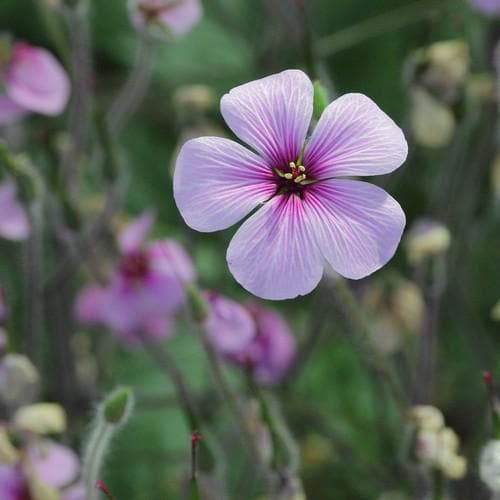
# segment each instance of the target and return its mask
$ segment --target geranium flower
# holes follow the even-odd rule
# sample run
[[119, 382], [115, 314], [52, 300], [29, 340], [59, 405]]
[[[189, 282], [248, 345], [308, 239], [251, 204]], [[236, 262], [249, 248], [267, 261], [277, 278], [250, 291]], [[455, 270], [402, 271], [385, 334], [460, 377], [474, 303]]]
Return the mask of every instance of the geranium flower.
[[200, 20], [202, 16], [202, 6], [200, 0], [129, 0], [132, 22], [135, 28], [139, 30], [149, 30], [152, 34], [180, 36], [191, 30]]
[[153, 215], [147, 212], [126, 227], [119, 237], [118, 241], [121, 257], [108, 286], [93, 285], [83, 290], [77, 300], [75, 307], [76, 315], [81, 321], [91, 324], [102, 324], [116, 332], [126, 341], [135, 342], [137, 334], [146, 334], [151, 337], [163, 337], [170, 333], [170, 316], [184, 304], [184, 284], [194, 280], [194, 271], [191, 261], [182, 247], [174, 240], [161, 240], [145, 244], [144, 240], [153, 222]]
[[252, 148], [254, 152], [230, 140], [216, 137], [197, 138], [186, 142], [178, 156], [174, 178], [174, 196], [181, 214], [188, 225], [199, 231], [210, 232], [228, 228], [258, 208], [241, 226], [231, 241], [227, 253], [229, 269], [240, 284], [255, 295], [268, 299], [286, 299], [309, 293], [319, 283], [326, 262], [346, 278], [358, 279], [373, 273], [392, 257], [398, 245], [405, 223], [405, 216], [399, 204], [381, 188], [367, 183], [341, 177], [368, 176], [391, 172], [403, 163], [407, 155], [407, 144], [400, 128], [367, 97], [360, 94], [347, 94], [337, 99], [326, 108], [308, 141], [306, 137], [313, 111], [313, 85], [305, 74], [297, 70], [289, 70], [235, 88], [221, 99], [221, 113], [232, 131]]
[[30, 228], [27, 214], [24, 208], [17, 199], [16, 185], [10, 181], [6, 181], [0, 184], [0, 237], [7, 239], [16, 241], [28, 238]]
[[30, 112], [40, 113], [46, 115], [57, 115], [63, 111], [69, 98], [70, 90], [70, 85], [68, 77], [62, 66], [52, 54], [43, 48], [35, 47], [23, 42], [15, 42], [12, 47], [10, 58], [6, 64], [0, 64], [0, 76], [6, 93], [0, 96], [0, 125], [12, 122]]

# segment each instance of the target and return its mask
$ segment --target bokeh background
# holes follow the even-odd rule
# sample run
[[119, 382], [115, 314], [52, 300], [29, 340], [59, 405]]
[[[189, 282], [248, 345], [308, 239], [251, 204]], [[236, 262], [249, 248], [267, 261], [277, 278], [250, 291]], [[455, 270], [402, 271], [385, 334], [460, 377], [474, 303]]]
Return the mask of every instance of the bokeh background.
[[[498, 150], [497, 80], [495, 50], [500, 30], [500, 20], [482, 14], [464, 0], [394, 0], [306, 1], [307, 18], [292, 0], [203, 0], [204, 16], [185, 36], [155, 43], [150, 86], [116, 141], [118, 192], [113, 202], [113, 229], [148, 208], [157, 212], [154, 236], [175, 238], [184, 244], [195, 264], [201, 286], [242, 301], [249, 297], [228, 272], [224, 252], [234, 230], [212, 234], [195, 233], [184, 225], [173, 200], [171, 177], [178, 149], [186, 138], [201, 135], [232, 135], [219, 115], [219, 98], [233, 86], [289, 68], [301, 68], [320, 81], [332, 98], [347, 92], [361, 92], [373, 98], [404, 130], [411, 150], [406, 164], [392, 175], [372, 179], [398, 199], [407, 215], [409, 228], [420, 217], [434, 218], [448, 228], [451, 238], [448, 250], [415, 266], [408, 259], [407, 246], [402, 245], [393, 260], [374, 276], [351, 285], [367, 319], [377, 352], [388, 362], [412, 401], [430, 403], [442, 409], [448, 425], [458, 433], [469, 466], [466, 477], [449, 485], [452, 498], [479, 499], [490, 497], [478, 477], [478, 455], [491, 430], [481, 370], [500, 371], [498, 325], [491, 310], [500, 297], [500, 182]], [[179, 499], [189, 470], [189, 434], [169, 381], [143, 350], [128, 348], [106, 329], [90, 329], [74, 320], [73, 305], [77, 292], [92, 279], [85, 265], [64, 267], [72, 251], [106, 269], [116, 258], [108, 230], [75, 251], [65, 244], [65, 232], [79, 233], [86, 221], [96, 217], [111, 195], [100, 155], [92, 147], [98, 133], [94, 115], [86, 110], [78, 117], [84, 130], [78, 152], [79, 176], [52, 185], [63, 194], [36, 212], [38, 236], [23, 243], [0, 242], [0, 280], [11, 310], [7, 325], [11, 350], [29, 355], [41, 374], [40, 400], [60, 402], [68, 412], [69, 422], [63, 441], [78, 450], [82, 446], [97, 400], [119, 383], [133, 387], [138, 402], [125, 430], [116, 437], [107, 460], [103, 480], [118, 499]], [[308, 297], [268, 305], [282, 313], [293, 329], [301, 362], [274, 392], [302, 457], [300, 475], [308, 499], [340, 499], [417, 498], [414, 474], [405, 466], [405, 431], [399, 411], [353, 335], [353, 321], [343, 308], [330, 278]], [[140, 43], [123, 0], [91, 0], [86, 28], [72, 24], [70, 1], [63, 16], [57, 8], [58, 1], [1, 0], [0, 31], [49, 49], [60, 57], [73, 46], [80, 50], [73, 90], [90, 96], [105, 111], [132, 69]], [[175, 334], [163, 346], [184, 372], [223, 448], [228, 469], [229, 499], [266, 498], [256, 479], [247, 478], [248, 456], [234, 436], [238, 433], [208, 374], [206, 358], [196, 337], [181, 320]], [[0, 132], [13, 151], [25, 153], [46, 180], [77, 129], [70, 112], [54, 119], [34, 115]], [[420, 337], [432, 328], [437, 339], [433, 384], [430, 394], [419, 394], [416, 361]], [[230, 382], [244, 394], [244, 383], [237, 369], [226, 367]], [[412, 314], [412, 331], [404, 331], [394, 316]], [[398, 289], [410, 279], [417, 289]]]

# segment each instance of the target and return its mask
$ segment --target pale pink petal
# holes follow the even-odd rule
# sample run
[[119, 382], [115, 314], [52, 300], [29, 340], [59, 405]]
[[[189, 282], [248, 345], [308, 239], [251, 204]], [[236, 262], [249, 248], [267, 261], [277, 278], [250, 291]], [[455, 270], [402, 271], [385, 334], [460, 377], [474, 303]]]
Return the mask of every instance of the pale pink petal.
[[12, 58], [7, 71], [5, 88], [8, 96], [17, 104], [31, 111], [49, 115], [56, 115], [63, 111], [69, 98], [70, 85], [68, 77], [62, 66], [52, 54], [44, 49], [31, 46], [25, 43], [18, 42], [14, 44]]
[[400, 241], [405, 224], [405, 215], [399, 204], [387, 193], [377, 186], [359, 181], [340, 179], [309, 186], [306, 199], [306, 215], [315, 229], [314, 233], [318, 244], [325, 258], [336, 272], [347, 278], [360, 279], [376, 271], [390, 260], [394, 254]]
[[239, 353], [247, 348], [254, 337], [256, 333], [256, 326], [249, 312], [240, 304], [230, 299], [208, 291], [205, 295], [209, 306], [209, 312], [208, 317], [205, 322], [205, 327], [209, 340], [218, 351], [224, 355], [233, 355]]
[[86, 494], [85, 487], [82, 481], [77, 483], [65, 489], [62, 493], [61, 500], [86, 500]]
[[164, 24], [174, 35], [179, 36], [184, 34], [191, 30], [200, 20], [202, 16], [202, 8], [200, 0], [181, 0], [171, 7], [164, 10], [158, 15], [158, 21]]
[[269, 201], [243, 224], [232, 239], [227, 252], [227, 259], [230, 270], [235, 278], [242, 286], [255, 295], [267, 299], [286, 299], [309, 293], [320, 281], [323, 271], [323, 259], [315, 241], [313, 230], [303, 209], [303, 200], [297, 195], [278, 195]]
[[408, 148], [402, 130], [369, 98], [361, 94], [347, 94], [333, 101], [324, 111], [305, 150], [303, 163], [310, 178], [323, 179], [342, 176], [368, 176], [388, 173], [398, 168], [406, 160]]
[[13, 123], [27, 114], [27, 110], [23, 107], [17, 104], [8, 97], [4, 95], [0, 95], [0, 125], [7, 125]]
[[0, 184], [0, 237], [12, 240], [22, 240], [27, 238], [30, 230], [28, 216], [23, 206], [17, 201], [16, 188], [15, 184], [9, 181]]
[[56, 488], [61, 488], [69, 484], [76, 479], [80, 471], [80, 463], [77, 455], [72, 449], [49, 440], [44, 441], [30, 447], [29, 452], [30, 459], [38, 478], [47, 485]]
[[491, 15], [500, 14], [500, 0], [469, 0], [470, 4], [483, 14], [487, 15]]
[[289, 70], [236, 87], [223, 97], [221, 101], [221, 112], [228, 125], [235, 134], [259, 153], [274, 167], [282, 168], [288, 166], [289, 162], [295, 162], [300, 155], [311, 119], [313, 104], [313, 86], [308, 77], [301, 70]]
[[98, 324], [102, 319], [102, 313], [107, 300], [107, 290], [99, 285], [94, 285], [86, 288], [79, 294], [76, 300], [74, 308], [76, 318], [81, 322], [93, 325]]
[[136, 218], [126, 225], [126, 226], [120, 233], [118, 237], [118, 245], [121, 252], [126, 253], [140, 249], [152, 227], [155, 217], [151, 211], [145, 211], [142, 215]]
[[192, 139], [183, 145], [178, 157], [174, 175], [174, 197], [179, 210], [187, 225], [199, 231], [207, 232], [221, 230], [229, 227], [244, 217], [259, 204], [267, 200], [274, 194], [276, 189], [273, 181], [274, 175], [272, 171], [258, 156], [236, 143], [227, 139], [214, 137]]
[[147, 251], [150, 261], [151, 269], [155, 272], [166, 274], [171, 274], [177, 277], [181, 283], [189, 283], [194, 281], [196, 277], [195, 269], [189, 256], [185, 250], [177, 241], [171, 239], [167, 239], [153, 242], [148, 248]]

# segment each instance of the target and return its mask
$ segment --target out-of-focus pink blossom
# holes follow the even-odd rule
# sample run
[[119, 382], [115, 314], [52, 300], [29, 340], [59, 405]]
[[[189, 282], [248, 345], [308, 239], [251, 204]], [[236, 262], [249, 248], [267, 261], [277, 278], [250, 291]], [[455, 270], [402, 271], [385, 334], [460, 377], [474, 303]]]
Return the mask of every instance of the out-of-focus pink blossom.
[[471, 5], [480, 12], [485, 15], [500, 15], [500, 0], [469, 0]]
[[212, 292], [206, 292], [205, 295], [209, 305], [209, 313], [205, 323], [206, 331], [210, 341], [217, 351], [226, 356], [234, 356], [245, 351], [255, 336], [256, 332], [255, 324], [250, 314], [245, 307], [237, 302]]
[[180, 36], [191, 30], [200, 20], [202, 16], [202, 6], [200, 0], [130, 0], [131, 19], [134, 27], [139, 30], [146, 30], [152, 34]]
[[287, 372], [295, 356], [296, 351], [295, 340], [287, 324], [279, 314], [256, 303], [247, 304], [247, 309], [251, 313], [256, 325], [256, 335], [244, 353], [239, 357], [239, 361], [244, 363], [250, 368], [255, 379], [259, 382], [265, 384], [272, 384], [280, 382]]
[[145, 334], [153, 338], [164, 337], [170, 333], [170, 318], [185, 302], [184, 284], [194, 280], [195, 274], [191, 261], [182, 247], [173, 240], [159, 240], [145, 245], [144, 241], [153, 221], [151, 214], [145, 213], [127, 226], [118, 237], [118, 245], [121, 252], [121, 258], [110, 281], [106, 286], [92, 285], [82, 291], [75, 305], [75, 313], [80, 321], [90, 324], [102, 324], [116, 332], [129, 342], [137, 341], [137, 334]]
[[61, 496], [62, 500], [84, 500], [80, 483], [70, 486], [80, 474], [80, 462], [77, 456], [71, 449], [49, 440], [45, 440], [29, 445], [26, 456], [22, 456], [21, 461], [15, 464], [0, 464], [0, 491], [2, 500], [32, 500], [29, 491], [29, 485], [30, 477], [34, 477], [45, 485], [57, 491], [61, 491], [68, 486]]
[[49, 116], [60, 114], [64, 109], [69, 98], [70, 90], [70, 85], [68, 77], [62, 66], [52, 54], [43, 48], [35, 47], [23, 42], [15, 42], [12, 47], [11, 56], [7, 63], [0, 66], [0, 72], [3, 76], [2, 83], [6, 93], [0, 97], [0, 124], [10, 123], [30, 112], [41, 113]]
[[0, 184], [0, 237], [12, 240], [24, 240], [29, 234], [29, 223], [26, 211], [17, 199], [16, 185], [10, 181], [6, 181]]
[[37, 477], [47, 485], [55, 489], [60, 489], [72, 483], [78, 476], [80, 472], [80, 461], [74, 450], [50, 440], [44, 440], [44, 441], [29, 448], [28, 453], [29, 458]]
[[282, 380], [295, 356], [295, 342], [288, 326], [281, 316], [275, 312], [256, 303], [242, 305], [234, 301], [211, 292], [207, 292], [206, 296], [209, 306], [209, 314], [205, 324], [206, 331], [211, 343], [226, 359], [243, 367], [251, 372], [256, 381], [263, 384], [275, 384]]

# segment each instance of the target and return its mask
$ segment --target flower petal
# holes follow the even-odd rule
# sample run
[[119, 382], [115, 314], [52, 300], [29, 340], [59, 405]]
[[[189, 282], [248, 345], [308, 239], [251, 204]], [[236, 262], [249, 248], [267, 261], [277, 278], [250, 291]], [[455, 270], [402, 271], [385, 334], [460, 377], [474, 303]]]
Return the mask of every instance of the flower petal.
[[25, 43], [18, 42], [14, 46], [12, 60], [7, 71], [6, 82], [7, 95], [17, 104], [31, 111], [49, 115], [55, 115], [63, 112], [69, 97], [70, 87], [69, 80], [62, 66], [52, 54], [44, 49], [31, 46]]
[[374, 185], [359, 181], [338, 179], [336, 180], [311, 185], [307, 193], [307, 215], [314, 227], [317, 242], [324, 256], [334, 270], [347, 278], [360, 279], [376, 271], [392, 258], [400, 241], [405, 224], [405, 215], [398, 202], [382, 189]]
[[12, 240], [22, 240], [28, 237], [30, 230], [29, 222], [27, 213], [23, 206], [18, 202], [16, 185], [12, 181], [7, 181], [0, 184], [0, 237]]
[[274, 177], [271, 169], [255, 154], [231, 140], [214, 137], [192, 139], [185, 143], [178, 156], [174, 176], [174, 196], [180, 212], [186, 223], [195, 230], [207, 232], [225, 229], [240, 220], [259, 204], [270, 198], [274, 193], [276, 188], [272, 181]]
[[221, 112], [228, 125], [235, 134], [270, 162], [273, 167], [286, 166], [292, 161], [296, 161], [301, 152], [311, 119], [313, 106], [313, 86], [308, 77], [301, 70], [289, 70], [236, 87], [223, 97], [221, 101]]
[[147, 210], [139, 216], [126, 225], [124, 229], [120, 233], [118, 237], [118, 245], [121, 253], [126, 253], [136, 251], [141, 247], [150, 231], [155, 219], [154, 215], [151, 211]]
[[8, 97], [4, 95], [0, 95], [0, 125], [7, 125], [12, 123], [26, 115], [27, 113], [26, 109], [20, 106], [13, 101]]
[[324, 111], [305, 150], [303, 163], [311, 177], [323, 179], [332, 177], [376, 175], [388, 173], [399, 167], [406, 160], [408, 148], [403, 132], [371, 99], [361, 94], [347, 94], [333, 101]]
[[174, 35], [179, 36], [184, 34], [191, 30], [191, 28], [199, 22], [202, 16], [202, 8], [200, 0], [185, 0], [170, 8], [167, 8], [159, 14], [158, 21], [165, 24]]
[[74, 307], [74, 312], [77, 319], [82, 322], [92, 325], [96, 325], [101, 321], [103, 308], [107, 300], [107, 290], [99, 285], [91, 285], [81, 291], [76, 300]]
[[239, 229], [231, 241], [227, 253], [227, 259], [230, 270], [235, 278], [242, 286], [255, 295], [263, 298], [276, 300], [291, 298], [309, 293], [318, 283], [323, 273], [323, 260], [316, 243], [309, 222], [305, 217], [303, 202], [297, 195], [278, 195], [272, 199], [246, 221]]

